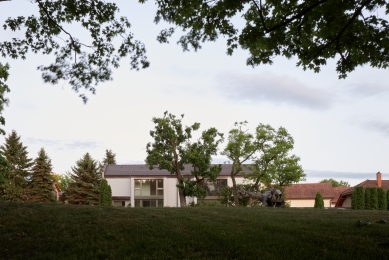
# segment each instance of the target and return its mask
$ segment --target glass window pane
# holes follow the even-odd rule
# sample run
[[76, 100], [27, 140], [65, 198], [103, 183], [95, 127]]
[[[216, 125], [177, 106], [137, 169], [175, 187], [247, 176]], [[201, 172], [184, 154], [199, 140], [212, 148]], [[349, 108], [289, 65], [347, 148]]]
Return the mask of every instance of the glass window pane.
[[141, 196], [141, 192], [140, 191], [142, 190], [139, 189], [135, 189], [135, 196]]
[[140, 184], [141, 180], [135, 180], [135, 188], [140, 188]]
[[135, 207], [140, 207], [140, 200], [135, 200]]
[[158, 194], [156, 195], [162, 195], [163, 197], [163, 190], [162, 189], [158, 189]]
[[163, 200], [158, 200], [158, 207], [163, 207]]
[[163, 188], [163, 180], [158, 180], [158, 188]]
[[150, 207], [156, 207], [156, 200], [151, 200], [150, 203]]
[[157, 183], [156, 185], [156, 180], [150, 180], [150, 195], [156, 195], [156, 187]]
[[141, 191], [142, 196], [150, 196], [150, 180], [142, 180], [142, 193]]
[[150, 207], [150, 201], [144, 200], [142, 200], [142, 207]]

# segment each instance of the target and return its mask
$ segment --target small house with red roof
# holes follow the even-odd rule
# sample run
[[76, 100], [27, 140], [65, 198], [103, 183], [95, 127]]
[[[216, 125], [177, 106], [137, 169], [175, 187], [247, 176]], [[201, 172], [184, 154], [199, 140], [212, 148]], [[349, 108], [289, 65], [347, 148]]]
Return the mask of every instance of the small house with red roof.
[[314, 207], [315, 199], [317, 192], [320, 192], [323, 198], [325, 207], [334, 207], [339, 197], [342, 192], [349, 189], [351, 187], [333, 187], [331, 183], [303, 183], [301, 184], [292, 184], [291, 186], [285, 187], [284, 194], [287, 203], [289, 203], [290, 207]]
[[351, 208], [351, 196], [353, 191], [355, 187], [362, 187], [366, 188], [369, 187], [380, 188], [384, 188], [386, 191], [389, 187], [389, 180], [382, 180], [382, 175], [379, 171], [376, 175], [376, 179], [374, 180], [366, 180], [363, 182], [340, 193], [339, 198], [336, 203], [335, 207], [344, 208]]

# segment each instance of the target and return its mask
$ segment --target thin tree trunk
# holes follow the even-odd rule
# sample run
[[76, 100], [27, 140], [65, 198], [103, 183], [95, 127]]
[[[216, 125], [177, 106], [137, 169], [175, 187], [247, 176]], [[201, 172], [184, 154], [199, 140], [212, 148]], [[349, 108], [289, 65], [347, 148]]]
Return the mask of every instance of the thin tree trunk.
[[234, 201], [235, 206], [239, 206], [239, 200], [238, 196], [236, 183], [234, 171], [234, 165], [231, 171], [231, 177], [233, 185], [233, 189]]

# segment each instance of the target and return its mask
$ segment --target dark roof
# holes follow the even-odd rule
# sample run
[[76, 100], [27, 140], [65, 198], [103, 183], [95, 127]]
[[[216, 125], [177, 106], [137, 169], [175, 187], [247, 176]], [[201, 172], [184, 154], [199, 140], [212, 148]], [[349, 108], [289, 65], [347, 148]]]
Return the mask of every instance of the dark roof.
[[[150, 170], [149, 166], [145, 164], [136, 164], [132, 165], [106, 165], [104, 169], [104, 177], [110, 177], [133, 176], [171, 176], [170, 172], [166, 170], [160, 170], [157, 168]], [[219, 176], [229, 176], [232, 168], [232, 164], [222, 164], [222, 170]], [[181, 171], [182, 175], [190, 176], [193, 169], [192, 165], [185, 165], [185, 169]], [[244, 173], [249, 173], [248, 169], [244, 168]], [[212, 165], [218, 165], [214, 164]]]
[[285, 187], [285, 192], [287, 200], [288, 199], [314, 199], [316, 196], [317, 192], [320, 192], [323, 198], [328, 199], [338, 198], [340, 193], [340, 188], [347, 189], [349, 188], [347, 187], [338, 187], [334, 188], [331, 183], [306, 183], [302, 184], [292, 184], [291, 186]]
[[[341, 195], [348, 195], [352, 193], [355, 187], [363, 187], [365, 188], [370, 187], [379, 188], [377, 181], [378, 180], [366, 180], [361, 183], [357, 184], [357, 185], [346, 190], [341, 193]], [[381, 180], [381, 188], [384, 188], [385, 190], [389, 189], [389, 180]]]

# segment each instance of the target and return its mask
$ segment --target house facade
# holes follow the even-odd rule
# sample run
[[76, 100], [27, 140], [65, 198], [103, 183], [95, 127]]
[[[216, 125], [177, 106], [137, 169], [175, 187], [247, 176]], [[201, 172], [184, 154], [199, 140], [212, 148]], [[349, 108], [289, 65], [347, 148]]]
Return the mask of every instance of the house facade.
[[[112, 191], [112, 199], [115, 206], [150, 207], [181, 207], [180, 202], [178, 189], [176, 186], [178, 183], [176, 175], [172, 175], [166, 170], [161, 170], [157, 168], [150, 170], [148, 165], [106, 165], [103, 172], [103, 176], [111, 187]], [[206, 188], [209, 195], [205, 198], [205, 202], [216, 202], [219, 194], [223, 187], [228, 186], [232, 186], [232, 181], [230, 174], [232, 168], [232, 164], [223, 164], [221, 172], [216, 182], [207, 182]], [[190, 178], [193, 169], [190, 165], [186, 165], [184, 170], [180, 173], [185, 177]], [[197, 203], [197, 198], [187, 197], [186, 200], [187, 204], [192, 202]], [[237, 185], [245, 182], [242, 176], [236, 176]]]
[[315, 199], [317, 192], [320, 192], [323, 198], [324, 206], [329, 208], [334, 207], [341, 193], [342, 192], [349, 189], [349, 187], [332, 187], [332, 183], [304, 183], [302, 184], [292, 184], [291, 186], [285, 187], [284, 194], [285, 192], [286, 203], [289, 203], [290, 207], [308, 207], [313, 208], [315, 203]]
[[362, 187], [366, 188], [369, 187], [380, 188], [384, 188], [386, 191], [389, 187], [389, 180], [382, 180], [382, 174], [379, 172], [377, 172], [375, 180], [366, 180], [363, 182], [342, 192], [340, 195], [338, 200], [335, 206], [341, 208], [351, 208], [351, 196], [353, 191], [355, 187]]

